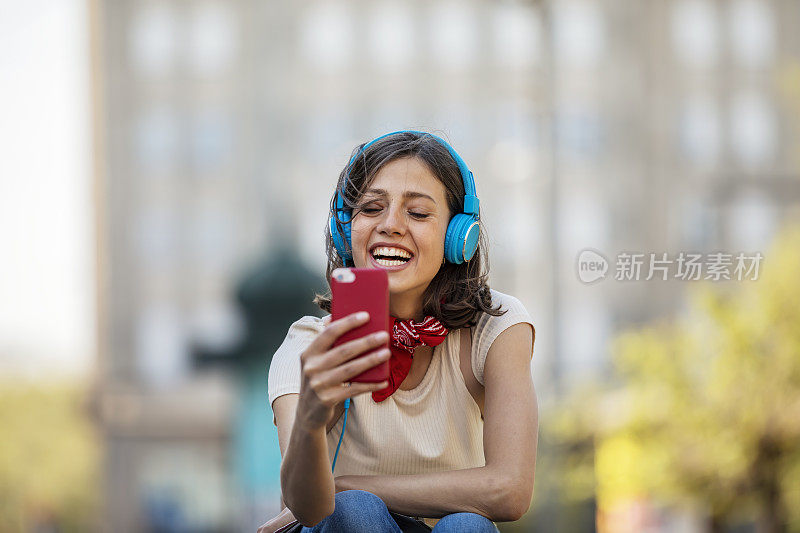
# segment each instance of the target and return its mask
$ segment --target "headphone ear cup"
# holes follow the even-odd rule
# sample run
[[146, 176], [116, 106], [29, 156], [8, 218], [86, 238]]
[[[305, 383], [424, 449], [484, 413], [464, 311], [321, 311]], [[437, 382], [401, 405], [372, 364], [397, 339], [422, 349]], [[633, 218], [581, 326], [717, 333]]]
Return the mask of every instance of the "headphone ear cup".
[[451, 263], [458, 264], [457, 258], [452, 255], [452, 251], [453, 247], [452, 244], [454, 240], [453, 234], [455, 230], [456, 226], [456, 218], [461, 215], [457, 215], [451, 219], [448, 225], [446, 232], [444, 247], [444, 257], [446, 261]]
[[471, 259], [477, 247], [478, 237], [478, 226], [474, 224], [476, 220], [473, 216], [461, 213], [454, 216], [448, 225], [445, 240], [445, 258], [450, 262], [456, 264], [460, 264], [467, 260]]
[[480, 231], [480, 225], [478, 219], [473, 216], [469, 216], [470, 220], [465, 227], [463, 231], [463, 255], [465, 261], [470, 261], [476, 252], [479, 243]]
[[331, 216], [329, 220], [329, 227], [334, 246], [338, 254], [346, 264], [352, 260], [351, 255], [348, 250], [348, 245], [350, 245], [350, 219], [349, 214], [342, 212], [339, 213], [340, 219], [344, 233], [344, 237], [339, 231], [337, 225], [335, 216]]
[[[345, 240], [349, 249], [352, 249], [351, 227], [350, 216], [348, 213], [345, 217], [346, 222], [343, 225], [344, 234]], [[348, 258], [351, 259], [351, 253], [347, 252]]]

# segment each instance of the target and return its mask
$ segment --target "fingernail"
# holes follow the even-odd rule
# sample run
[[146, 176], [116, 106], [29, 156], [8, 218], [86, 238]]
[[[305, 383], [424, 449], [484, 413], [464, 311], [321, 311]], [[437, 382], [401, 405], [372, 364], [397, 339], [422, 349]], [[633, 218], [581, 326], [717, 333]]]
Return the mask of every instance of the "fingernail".
[[356, 318], [359, 320], [365, 320], [369, 318], [369, 314], [367, 312], [363, 311], [357, 313]]
[[373, 338], [376, 340], [384, 340], [388, 338], [388, 333], [384, 331], [380, 331], [378, 332], [373, 334]]

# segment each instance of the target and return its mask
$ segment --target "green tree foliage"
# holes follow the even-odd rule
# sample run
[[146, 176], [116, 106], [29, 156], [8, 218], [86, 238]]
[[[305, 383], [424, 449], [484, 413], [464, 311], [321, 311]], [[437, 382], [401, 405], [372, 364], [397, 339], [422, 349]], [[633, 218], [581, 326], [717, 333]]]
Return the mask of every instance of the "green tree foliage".
[[[693, 293], [691, 310], [683, 319], [620, 335], [612, 348], [621, 386], [565, 411], [554, 423], [554, 432], [565, 442], [583, 442], [593, 437], [595, 445], [595, 481], [600, 508], [616, 500], [644, 498], [672, 505], [690, 505], [708, 512], [711, 531], [723, 531], [726, 523], [753, 521], [761, 532], [800, 531], [800, 229], [785, 232], [764, 258], [760, 280], [702, 286]], [[578, 457], [585, 473], [586, 454]]]
[[1, 383], [0, 388], [0, 485], [0, 532], [28, 531], [40, 528], [54, 528], [60, 531], [92, 531], [97, 508], [99, 448], [83, 402], [85, 395], [74, 387]]

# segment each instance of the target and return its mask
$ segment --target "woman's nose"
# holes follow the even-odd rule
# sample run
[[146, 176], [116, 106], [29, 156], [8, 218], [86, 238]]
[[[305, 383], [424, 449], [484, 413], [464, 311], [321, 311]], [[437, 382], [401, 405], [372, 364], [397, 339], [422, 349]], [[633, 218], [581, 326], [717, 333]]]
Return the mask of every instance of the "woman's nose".
[[397, 234], [402, 235], [405, 231], [405, 220], [402, 211], [399, 207], [390, 207], [383, 212], [385, 213], [378, 225], [377, 229], [380, 233], [391, 234]]

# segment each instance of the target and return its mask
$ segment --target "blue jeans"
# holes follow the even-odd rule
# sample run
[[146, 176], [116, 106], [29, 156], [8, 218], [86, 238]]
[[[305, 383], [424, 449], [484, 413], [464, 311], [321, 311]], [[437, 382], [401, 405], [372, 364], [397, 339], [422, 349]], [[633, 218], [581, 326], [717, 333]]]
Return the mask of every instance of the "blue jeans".
[[[431, 531], [429, 527], [416, 519], [390, 512], [384, 502], [377, 496], [369, 492], [360, 490], [348, 490], [337, 493], [335, 497], [335, 511], [312, 528], [303, 527], [301, 533], [390, 533], [423, 532]], [[464, 512], [447, 515], [439, 520], [433, 529], [433, 533], [498, 533], [497, 529], [489, 519], [477, 514]]]

